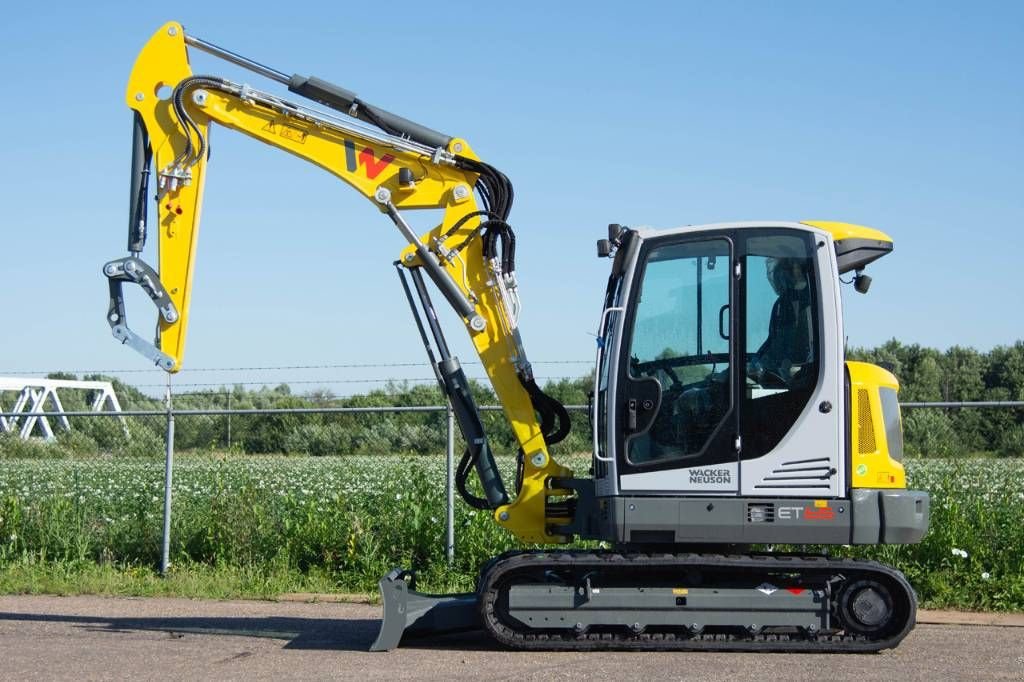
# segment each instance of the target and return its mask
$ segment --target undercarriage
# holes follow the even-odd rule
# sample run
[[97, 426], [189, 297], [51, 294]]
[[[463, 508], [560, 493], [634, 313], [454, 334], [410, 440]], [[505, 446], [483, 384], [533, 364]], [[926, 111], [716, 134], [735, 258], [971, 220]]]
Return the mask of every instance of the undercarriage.
[[385, 620], [374, 650], [394, 649], [404, 633], [423, 634], [482, 628], [505, 647], [527, 650], [700, 650], [838, 652], [872, 652], [896, 646], [914, 626], [917, 598], [900, 572], [871, 561], [835, 559], [820, 555], [666, 553], [662, 554], [570, 551], [566, 552], [513, 552], [496, 558], [483, 567], [476, 593], [447, 596], [422, 595], [406, 582], [410, 574], [394, 572], [380, 582], [385, 602]]

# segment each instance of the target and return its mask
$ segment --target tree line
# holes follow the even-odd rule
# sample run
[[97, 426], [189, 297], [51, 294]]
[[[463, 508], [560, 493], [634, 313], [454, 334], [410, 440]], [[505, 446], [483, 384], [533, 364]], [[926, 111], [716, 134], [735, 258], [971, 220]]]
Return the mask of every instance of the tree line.
[[[874, 349], [856, 348], [848, 350], [848, 358], [880, 364], [894, 373], [901, 383], [900, 400], [906, 402], [992, 401], [1024, 401], [1024, 341], [982, 352], [968, 347], [955, 346], [943, 351], [915, 344], [906, 345], [894, 339]], [[1007, 456], [1024, 454], [1024, 409], [990, 408], [937, 409], [920, 408], [903, 410], [904, 439], [909, 454], [945, 457], [971, 453], [994, 453]]]
[[[176, 419], [176, 449], [183, 450], [319, 455], [400, 453], [405, 454], [439, 453], [445, 451], [445, 413], [421, 412], [417, 413], [218, 415], [180, 416]], [[944, 351], [893, 340], [875, 348], [850, 348], [847, 359], [878, 363], [893, 372], [900, 381], [902, 402], [1024, 400], [1024, 340], [984, 352], [957, 346]], [[912, 456], [951, 457], [973, 454], [1024, 455], [1024, 409], [971, 408], [957, 409], [920, 408], [903, 410], [905, 451]], [[443, 404], [444, 398], [436, 386], [395, 382], [359, 395], [338, 398], [324, 389], [296, 396], [287, 384], [253, 390], [240, 385], [209, 392], [185, 392], [174, 395], [175, 408], [230, 408], [237, 409], [418, 406]], [[127, 432], [117, 420], [81, 417], [74, 420], [72, 433], [59, 438], [75, 452], [112, 452], [131, 455], [162, 452], [163, 418], [129, 419]], [[593, 377], [550, 381], [544, 390], [565, 404], [587, 405]], [[510, 426], [499, 412], [486, 412], [482, 415], [490, 444], [497, 454], [513, 454], [517, 448]], [[591, 446], [589, 419], [583, 412], [573, 412], [570, 436], [552, 448], [554, 455], [589, 451]], [[83, 379], [112, 381], [124, 409], [162, 409], [162, 402], [115, 378], [91, 374]], [[490, 387], [473, 381], [472, 388], [478, 406], [499, 403]], [[65, 410], [85, 409], [89, 397], [69, 395], [64, 401]], [[49, 378], [76, 378], [74, 374], [56, 373]], [[9, 441], [2, 448], [14, 447]]]

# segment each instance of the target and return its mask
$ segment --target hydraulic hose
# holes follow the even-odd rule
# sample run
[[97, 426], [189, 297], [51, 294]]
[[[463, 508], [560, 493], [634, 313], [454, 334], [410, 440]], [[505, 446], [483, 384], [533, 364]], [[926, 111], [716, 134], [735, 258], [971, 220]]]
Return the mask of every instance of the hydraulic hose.
[[148, 200], [148, 183], [152, 159], [152, 150], [148, 133], [141, 115], [136, 111], [133, 118], [133, 130], [129, 206], [128, 249], [129, 253], [141, 253], [145, 248]]

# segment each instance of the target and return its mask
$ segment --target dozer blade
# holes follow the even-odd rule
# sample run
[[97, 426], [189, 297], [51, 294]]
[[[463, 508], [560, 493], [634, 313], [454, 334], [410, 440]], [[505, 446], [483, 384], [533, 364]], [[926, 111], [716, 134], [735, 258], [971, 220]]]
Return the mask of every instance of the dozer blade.
[[388, 651], [398, 647], [403, 635], [425, 636], [477, 629], [482, 627], [478, 611], [479, 599], [477, 593], [468, 593], [445, 595], [422, 594], [415, 591], [415, 577], [412, 571], [394, 569], [382, 578], [379, 583], [383, 602], [383, 619], [378, 636], [370, 648], [371, 651]]

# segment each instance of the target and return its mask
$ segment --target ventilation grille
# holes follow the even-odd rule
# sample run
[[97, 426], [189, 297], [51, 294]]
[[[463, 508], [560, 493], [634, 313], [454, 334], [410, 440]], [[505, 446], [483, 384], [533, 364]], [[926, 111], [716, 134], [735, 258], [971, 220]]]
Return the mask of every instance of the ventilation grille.
[[858, 423], [858, 452], [865, 455], [876, 451], [875, 435], [872, 423], [872, 414], [869, 394], [867, 390], [863, 389], [858, 389], [857, 407]]
[[747, 504], [747, 523], [771, 523], [775, 521], [774, 504], [772, 503]]
[[827, 481], [837, 473], [837, 469], [833, 466], [830, 458], [826, 457], [815, 458], [783, 462], [769, 474], [764, 476], [760, 482], [753, 487], [757, 489], [790, 488], [819, 489], [831, 487]]

